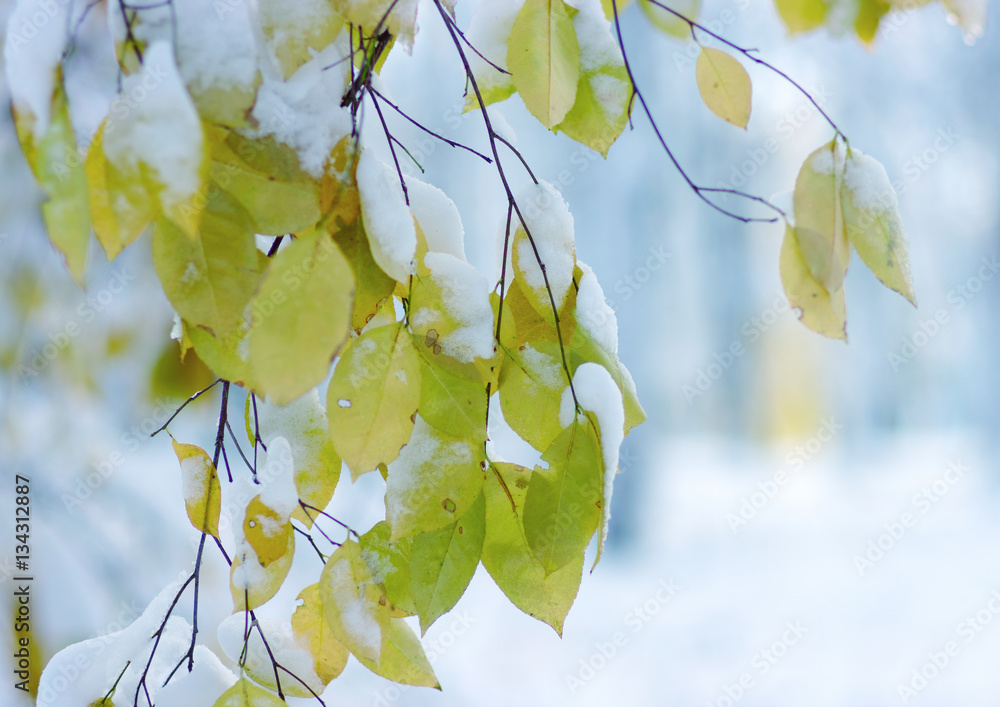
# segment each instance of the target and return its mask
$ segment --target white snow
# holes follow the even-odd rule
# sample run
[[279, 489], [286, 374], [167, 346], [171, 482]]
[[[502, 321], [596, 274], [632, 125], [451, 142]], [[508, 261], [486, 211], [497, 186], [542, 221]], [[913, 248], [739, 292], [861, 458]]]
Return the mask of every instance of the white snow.
[[[424, 264], [430, 271], [430, 278], [439, 289], [442, 302], [446, 311], [441, 313], [458, 325], [455, 329], [441, 334], [438, 341], [444, 353], [464, 363], [471, 363], [475, 358], [488, 359], [492, 357], [494, 349], [493, 312], [489, 299], [489, 282], [475, 267], [452, 255], [445, 253], [428, 252], [424, 258]], [[414, 312], [415, 323], [419, 325], [425, 314], [423, 309]]]
[[178, 206], [190, 200], [201, 189], [204, 137], [200, 118], [178, 72], [171, 44], [166, 41], [158, 41], [147, 47], [141, 71], [123, 78], [122, 95], [113, 102], [104, 135], [104, 151], [110, 162], [130, 173], [136, 172], [141, 164], [151, 170], [154, 180], [164, 188], [159, 196], [165, 210]]
[[[244, 0], [227, 0], [223, 3], [213, 3], [202, 0], [172, 0], [170, 6], [150, 3], [151, 7], [138, 13], [138, 19], [132, 23], [133, 34], [142, 42], [150, 45], [158, 41], [171, 42], [176, 38], [177, 60], [180, 72], [192, 94], [199, 95], [212, 89], [252, 91], [258, 76], [257, 47], [248, 3]], [[114, 36], [118, 42], [125, 40], [125, 29], [118, 0], [108, 12]]]
[[897, 207], [897, 197], [884, 167], [880, 162], [856, 149], [852, 148], [846, 162], [844, 174], [844, 184], [850, 192], [853, 204], [860, 210], [875, 212], [895, 211]]
[[333, 600], [338, 609], [343, 627], [350, 637], [377, 659], [380, 654], [382, 645], [382, 628], [364, 600], [364, 594], [359, 594], [358, 587], [351, 569], [349, 558], [341, 556], [330, 559], [331, 564], [326, 569]]
[[595, 98], [607, 116], [609, 120], [615, 120], [625, 112], [629, 98], [629, 88], [627, 83], [616, 77], [608, 74], [599, 72], [590, 77], [589, 81]]
[[293, 455], [289, 442], [283, 437], [278, 436], [272, 439], [265, 453], [262, 449], [258, 453], [258, 465], [257, 478], [260, 483], [260, 500], [264, 505], [273, 510], [286, 522], [297, 507], [299, 498], [295, 484]]
[[351, 132], [352, 126], [349, 109], [339, 106], [347, 84], [347, 62], [339, 61], [349, 53], [347, 35], [342, 31], [336, 41], [299, 68], [285, 81], [276, 66], [263, 66], [263, 77], [251, 115], [258, 123], [258, 129], [244, 131], [250, 137], [273, 135], [276, 140], [294, 149], [298, 155], [302, 168], [314, 177], [322, 176], [328, 159], [336, 144]]
[[199, 643], [194, 650], [194, 663], [192, 672], [188, 672], [185, 666], [173, 677], [169, 683], [158, 691], [156, 698], [156, 707], [212, 707], [220, 696], [237, 681], [237, 676], [221, 662], [214, 652]]
[[464, 230], [459, 212], [453, 201], [441, 189], [413, 178], [407, 178], [407, 185], [410, 201], [410, 208], [424, 235], [429, 251], [449, 254], [463, 261], [467, 260], [464, 251]]
[[[327, 415], [317, 390], [314, 389], [287, 405], [281, 406], [258, 400], [257, 406], [258, 422], [261, 436], [269, 452], [273, 452], [273, 441], [279, 437], [287, 440], [296, 472], [295, 482], [299, 497], [309, 498], [313, 489], [302, 486], [310, 475], [301, 475], [300, 471], [314, 469], [326, 463], [325, 452], [332, 448], [329, 438]], [[338, 472], [338, 468], [328, 470], [332, 474]]]
[[44, 136], [50, 121], [50, 111], [56, 76], [68, 39], [69, 13], [72, 3], [41, 0], [21, 0], [16, 3], [8, 19], [4, 53], [6, 75], [13, 103], [17, 110], [34, 116], [33, 134], [36, 142]]
[[840, 139], [836, 140], [834, 149], [825, 148], [815, 153], [810, 162], [810, 168], [819, 175], [843, 174], [844, 165], [846, 158], [846, 151], [843, 143]]
[[180, 464], [181, 472], [182, 494], [186, 504], [190, 506], [205, 502], [205, 492], [212, 474], [211, 460], [199, 454], [187, 457]]
[[357, 168], [357, 182], [361, 201], [363, 222], [375, 261], [389, 276], [402, 283], [407, 283], [410, 275], [415, 274], [416, 232], [411, 211], [406, 202], [396, 170], [376, 158], [367, 150], [363, 150]]
[[[122, 630], [71, 645], [58, 652], [48, 663], [40, 676], [37, 703], [38, 707], [78, 707], [89, 704], [105, 696], [121, 674], [117, 690], [118, 695], [133, 695], [148, 658], [153, 642], [152, 635], [158, 629], [183, 582], [178, 580], [166, 586], [153, 600], [139, 618]], [[147, 681], [151, 694], [155, 694], [156, 689], [186, 650], [191, 628], [187, 621], [173, 616], [164, 630]], [[79, 666], [90, 666], [85, 671]], [[67, 676], [75, 676], [71, 681]]]
[[598, 345], [606, 351], [618, 355], [618, 327], [615, 312], [607, 303], [600, 283], [590, 267], [579, 260], [577, 263], [583, 273], [578, 286], [576, 316], [577, 321]]
[[[525, 0], [490, 0], [478, 4], [465, 34], [469, 41], [489, 62], [505, 70], [507, 69], [507, 43], [516, 17]], [[480, 89], [484, 91], [511, 85], [510, 75], [498, 71], [474, 52], [468, 52], [469, 62]]]
[[[545, 269], [556, 307], [561, 309], [572, 281], [575, 264], [574, 221], [567, 204], [560, 193], [549, 183], [542, 181], [538, 184], [529, 184], [518, 192], [516, 200]], [[533, 291], [538, 301], [549, 302], [545, 278], [526, 235], [519, 235], [516, 264], [526, 285]]]
[[607, 66], [622, 63], [621, 55], [615, 38], [612, 32], [612, 25], [605, 15], [600, 0], [567, 0], [567, 4], [578, 10], [573, 20], [580, 52], [580, 67], [582, 72], [591, 73]]
[[[573, 375], [573, 389], [581, 409], [594, 413], [598, 422], [604, 470], [603, 501], [603, 528], [600, 535], [602, 544], [607, 535], [609, 524], [613, 483], [618, 470], [619, 451], [624, 438], [624, 407], [621, 393], [609, 372], [599, 364], [587, 362], [579, 366]], [[575, 410], [572, 391], [567, 385], [562, 396], [559, 419], [564, 428], [572, 422]]]
[[563, 383], [563, 370], [560, 358], [546, 354], [535, 349], [528, 343], [523, 346], [518, 353], [521, 359], [532, 378], [537, 379], [543, 386], [553, 389], [558, 389]]
[[402, 449], [397, 459], [388, 465], [385, 500], [386, 506], [386, 518], [391, 526], [397, 526], [416, 511], [415, 507], [426, 501], [415, 496], [416, 490], [423, 486], [433, 484], [435, 478], [440, 476], [440, 468], [449, 465], [471, 464], [473, 460], [468, 444], [448, 440], [417, 413], [411, 438]]
[[944, 0], [944, 4], [949, 13], [948, 20], [962, 29], [964, 33], [964, 38], [967, 44], [972, 44], [978, 38], [983, 36], [986, 20], [987, 0]]
[[243, 529], [248, 503], [260, 493], [260, 487], [252, 482], [248, 475], [236, 474], [231, 484], [222, 484], [223, 500], [228, 517], [234, 545], [233, 556], [240, 559], [240, 564], [232, 572], [232, 586], [239, 590], [247, 590], [252, 586], [264, 583], [267, 579], [267, 571], [260, 563], [255, 550], [246, 538]]

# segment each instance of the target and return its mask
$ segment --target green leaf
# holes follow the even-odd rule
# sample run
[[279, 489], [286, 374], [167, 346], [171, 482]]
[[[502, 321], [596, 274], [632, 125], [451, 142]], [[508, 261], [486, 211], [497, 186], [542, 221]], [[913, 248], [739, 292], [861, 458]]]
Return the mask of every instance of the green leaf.
[[702, 47], [696, 65], [696, 78], [701, 97], [710, 110], [724, 120], [745, 130], [751, 114], [752, 102], [752, 86], [750, 78], [742, 64], [728, 53], [714, 48]]
[[422, 633], [439, 617], [451, 609], [463, 595], [476, 570], [481, 556], [485, 532], [485, 499], [481, 494], [473, 506], [458, 520], [438, 530], [416, 536], [413, 541], [410, 559], [411, 592], [419, 614]]
[[172, 445], [181, 467], [182, 488], [188, 517], [195, 529], [219, 538], [219, 522], [221, 510], [221, 489], [216, 470], [212, 460], [204, 450], [196, 445], [179, 443], [174, 439]]
[[285, 703], [274, 694], [256, 685], [245, 677], [241, 677], [236, 683], [218, 698], [212, 707], [285, 707]]
[[499, 397], [504, 419], [517, 434], [538, 450], [546, 450], [564, 429], [558, 422], [562, 393], [568, 384], [557, 342], [541, 340], [523, 344], [519, 347], [508, 350], [508, 357], [500, 371]]
[[69, 114], [69, 108], [61, 73], [61, 69], [57, 69], [50, 111], [50, 121], [44, 133], [37, 142], [34, 130], [36, 116], [12, 108], [18, 136], [28, 163], [48, 199], [41, 204], [42, 215], [50, 241], [63, 254], [71, 274], [82, 285], [86, 268], [90, 233], [90, 220], [86, 177], [82, 160], [79, 155]]
[[[691, 34], [690, 25], [666, 10], [653, 4], [647, 0], [640, 0], [640, 6], [648, 18], [661, 30], [680, 39], [690, 38]], [[697, 21], [702, 0], [660, 0], [661, 3], [670, 7], [692, 20]]]
[[383, 271], [374, 260], [361, 218], [356, 218], [350, 223], [344, 224], [332, 231], [333, 238], [340, 248], [350, 265], [355, 277], [356, 287], [352, 316], [352, 328], [359, 333], [375, 315], [380, 307], [390, 305], [396, 282]]
[[580, 44], [581, 70], [574, 104], [564, 119], [556, 128], [571, 138], [599, 152], [604, 158], [627, 124], [632, 92], [631, 83], [611, 27], [600, 16], [594, 17], [593, 13], [599, 12], [594, 6], [587, 5], [573, 18]]
[[573, 561], [587, 546], [602, 520], [603, 468], [599, 442], [591, 425], [573, 421], [543, 454], [542, 459], [549, 464], [547, 470], [537, 466], [532, 475], [524, 505], [523, 521], [528, 544], [548, 575]]
[[326, 620], [326, 609], [322, 593], [317, 583], [308, 586], [301, 591], [297, 599], [303, 603], [297, 606], [291, 618], [291, 624], [295, 637], [307, 646], [314, 659], [314, 670], [325, 686], [340, 675], [346, 666], [350, 651], [335, 637]]
[[826, 19], [828, 7], [826, 0], [775, 0], [776, 7], [790, 34], [794, 34], [809, 31], [822, 25]]
[[113, 260], [123, 249], [141, 235], [158, 213], [158, 207], [151, 194], [150, 186], [143, 172], [138, 170], [130, 174], [121, 171], [107, 159], [103, 149], [103, 135], [107, 120], [99, 128], [88, 150], [85, 167], [89, 190], [89, 200], [93, 229], [109, 260]]
[[405, 538], [391, 543], [391, 531], [386, 521], [380, 521], [359, 539], [362, 556], [375, 581], [383, 585], [388, 599], [394, 610], [394, 615], [399, 616], [417, 615], [417, 610], [411, 594], [410, 583], [410, 556], [413, 543], [412, 538]]
[[846, 160], [842, 199], [843, 217], [847, 236], [862, 260], [887, 287], [899, 293], [916, 307], [908, 256], [908, 248], [899, 214], [896, 196], [886, 172], [880, 163], [857, 150], [849, 150]]
[[846, 305], [844, 287], [831, 294], [811, 274], [802, 254], [797, 229], [788, 225], [780, 253], [780, 267], [781, 277], [786, 294], [792, 307], [800, 310], [799, 318], [805, 326], [827, 337], [847, 340], [846, 329]]
[[213, 150], [210, 175], [216, 183], [236, 198], [249, 214], [256, 233], [275, 236], [299, 232], [314, 226], [321, 217], [319, 183], [301, 169], [297, 155], [291, 148], [270, 137], [249, 139], [236, 132], [227, 131]]
[[401, 619], [391, 619], [385, 637], [380, 658], [377, 663], [369, 658], [358, 656], [359, 662], [377, 674], [396, 683], [417, 686], [441, 689], [432, 667], [417, 637], [409, 626]]
[[581, 580], [584, 556], [582, 551], [563, 567], [550, 574], [546, 573], [528, 545], [521, 517], [532, 471], [514, 464], [494, 463], [487, 475], [484, 487], [486, 507], [486, 533], [482, 553], [483, 565], [500, 588], [513, 604], [526, 613], [550, 625], [561, 636], [563, 623], [576, 596]]
[[292, 401], [320, 383], [327, 375], [333, 358], [348, 336], [354, 288], [354, 279], [349, 266], [335, 242], [324, 232], [317, 231], [299, 238], [274, 257], [251, 303], [253, 318], [248, 339], [254, 382], [272, 401], [282, 404]]
[[842, 209], [842, 187], [844, 175], [844, 155], [843, 150], [836, 139], [812, 153], [805, 161], [798, 174], [793, 195], [796, 237], [801, 255], [811, 275], [828, 293], [835, 293], [842, 287], [850, 259], [850, 246], [844, 224]]
[[481, 381], [469, 380], [439, 366], [435, 361], [441, 359], [424, 349], [418, 349], [420, 356], [420, 378], [421, 382], [419, 409], [420, 415], [433, 426], [455, 437], [469, 440], [486, 441], [486, 413], [487, 407], [486, 384]]
[[549, 129], [561, 123], [575, 102], [580, 70], [580, 56], [576, 33], [567, 5], [561, 0], [526, 0], [515, 20], [508, 44], [507, 63], [514, 84], [529, 111]]
[[189, 342], [194, 351], [215, 376], [249, 389], [253, 389], [252, 374], [249, 364], [245, 339], [246, 331], [244, 325], [222, 337], [215, 337], [202, 327], [194, 326], [185, 320], [183, 326], [185, 340]]
[[[235, 199], [219, 189], [211, 189], [197, 237], [193, 240], [171, 220], [163, 218], [158, 219], [153, 238], [153, 262], [165, 293], [178, 314], [191, 325], [205, 329], [212, 336], [225, 337], [240, 326], [244, 310], [259, 280], [259, 264], [252, 226], [245, 211]], [[208, 359], [199, 350], [199, 355], [211, 366]]]
[[335, 369], [328, 391], [327, 408], [330, 435], [335, 448], [347, 464], [354, 479], [396, 459], [402, 446], [409, 440], [413, 427], [413, 417], [419, 405], [421, 385], [421, 363], [405, 329], [400, 323], [377, 328], [364, 334], [351, 344], [344, 353]]
[[391, 537], [393, 541], [406, 537], [443, 528], [463, 516], [479, 497], [483, 481], [483, 445], [451, 436], [429, 425], [421, 416], [417, 415], [412, 436], [395, 461], [388, 466], [385, 502], [387, 518], [392, 531]]

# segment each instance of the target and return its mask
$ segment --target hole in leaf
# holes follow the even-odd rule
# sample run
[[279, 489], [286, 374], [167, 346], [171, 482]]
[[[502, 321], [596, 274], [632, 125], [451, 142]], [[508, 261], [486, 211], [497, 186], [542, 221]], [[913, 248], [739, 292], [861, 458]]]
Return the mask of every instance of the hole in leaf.
[[449, 513], [454, 513], [456, 509], [456, 505], [450, 498], [446, 498], [442, 503], [442, 507]]
[[340, 399], [337, 401], [340, 408], [350, 408], [352, 405], [351, 401], [347, 399]]

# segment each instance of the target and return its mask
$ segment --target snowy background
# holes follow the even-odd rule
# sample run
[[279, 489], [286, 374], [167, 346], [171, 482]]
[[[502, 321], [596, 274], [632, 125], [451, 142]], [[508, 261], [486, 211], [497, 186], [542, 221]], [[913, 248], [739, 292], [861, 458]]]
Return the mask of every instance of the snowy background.
[[[857, 265], [848, 273], [848, 346], [807, 332], [784, 307], [777, 268], [780, 226], [736, 224], [698, 203], [658, 149], [641, 116], [604, 163], [565, 138], [544, 133], [516, 98], [497, 107], [538, 175], [560, 186], [575, 215], [579, 257], [594, 268], [619, 318], [622, 358], [633, 373], [649, 418], [623, 445], [607, 559], [584, 582], [561, 637], [511, 606], [482, 570], [454, 611], [432, 627], [424, 641], [444, 691], [396, 687], [354, 663], [327, 689], [328, 704], [371, 705], [844, 705], [996, 705], [1000, 699], [1000, 492], [997, 459], [1000, 424], [1000, 278], [992, 278], [1000, 252], [998, 200], [1000, 24], [990, 16], [983, 39], [968, 47], [937, 4], [900, 17], [869, 52], [855, 40], [819, 34], [788, 41], [770, 2], [707, 1], [702, 21], [718, 20], [727, 38], [754, 47], [812, 91], [856, 146], [880, 160], [898, 185], [920, 308], [915, 310]], [[178, 403], [150, 384], [149, 370], [163, 351], [172, 315], [151, 271], [148, 240], [107, 265], [94, 243], [86, 293], [75, 286], [40, 230], [38, 195], [5, 111], [0, 126], [0, 362], [0, 456], [5, 472], [0, 504], [13, 509], [13, 473], [32, 478], [33, 623], [43, 656], [131, 621], [161, 588], [191, 568], [197, 537], [184, 516], [176, 463], [167, 439], [146, 437]], [[702, 184], [743, 188], [766, 197], [790, 189], [803, 158], [832, 135], [804, 98], [775, 76], [754, 70], [754, 111], [747, 134], [716, 120], [699, 101], [686, 44], [660, 35], [631, 7], [623, 24], [638, 79], [681, 161]], [[382, 75], [394, 98], [433, 129], [483, 144], [475, 115], [461, 116], [462, 79], [433, 14], [425, 13], [412, 58], [395, 54]], [[494, 172], [439, 144], [426, 152], [426, 179], [445, 189], [462, 210], [469, 261], [492, 274], [495, 234], [506, 212]], [[78, 47], [79, 82], [71, 97], [95, 126], [108, 102], [108, 49], [96, 40]], [[370, 474], [353, 487], [346, 474], [334, 499], [335, 514], [363, 530], [381, 513], [381, 481]], [[229, 612], [226, 571], [213, 555], [206, 566], [202, 639], [217, 650], [213, 627]], [[194, 404], [172, 428], [177, 438], [207, 446], [214, 433], [214, 403]], [[286, 615], [296, 592], [317, 570], [315, 557], [302, 550], [286, 587], [262, 614]], [[10, 637], [12, 526], [0, 551], [4, 635]], [[1, 703], [15, 704], [6, 638]], [[54, 359], [36, 358], [46, 344], [64, 341]], [[460, 26], [467, 23], [472, 2], [459, 2]], [[88, 36], [100, 34], [101, 13], [95, 11]], [[21, 380], [20, 365], [36, 367], [40, 375]], [[738, 341], [745, 355], [723, 356]], [[904, 701], [900, 684], [917, 693]]]

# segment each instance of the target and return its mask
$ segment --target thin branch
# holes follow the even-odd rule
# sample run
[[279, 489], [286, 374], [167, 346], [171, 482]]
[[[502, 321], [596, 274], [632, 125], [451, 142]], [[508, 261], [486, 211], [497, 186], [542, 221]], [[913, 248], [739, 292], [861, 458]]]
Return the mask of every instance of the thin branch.
[[511, 151], [521, 162], [534, 184], [539, 184], [538, 180], [535, 176], [527, 162], [520, 152], [505, 138], [501, 134], [496, 134], [495, 137]]
[[657, 0], [648, 0], [654, 5], [672, 14], [682, 21], [688, 24], [691, 29], [693, 39], [697, 41], [695, 34], [695, 29], [713, 38], [740, 53], [752, 61], [767, 68], [781, 77], [804, 95], [837, 133], [846, 140], [846, 136], [832, 119], [823, 109], [808, 91], [784, 72], [768, 62], [759, 58], [753, 54], [759, 50], [752, 48], [744, 48], [726, 39], [674, 9]]
[[[612, 0], [612, 5], [615, 28], [618, 44], [622, 54], [623, 62], [635, 95], [638, 99], [664, 151], [678, 172], [698, 198], [717, 211], [727, 216], [744, 223], [759, 222], [771, 223], [777, 221], [778, 217], [768, 219], [762, 218], [747, 217], [730, 211], [713, 202], [706, 196], [704, 192], [718, 192], [718, 189], [701, 187], [694, 182], [680, 164], [667, 143], [636, 81], [628, 58], [623, 39], [617, 6], [617, 0]], [[730, 194], [765, 204], [780, 214], [784, 215], [782, 211], [762, 198], [736, 190], [725, 190]]]
[[373, 87], [369, 87], [369, 92], [374, 94], [400, 115], [421, 130], [441, 141], [454, 148], [461, 148], [479, 157], [489, 164], [493, 164], [491, 158], [470, 147], [443, 136], [426, 127], [414, 119], [385, 97], [383, 94]]
[[378, 100], [373, 92], [369, 92], [387, 140], [392, 157], [400, 182], [406, 204], [410, 204], [408, 191], [395, 149], [393, 141], [394, 139], [390, 133]]
[[187, 405], [202, 395], [207, 392], [222, 380], [220, 377], [208, 386], [189, 397], [170, 417], [162, 426], [152, 433], [151, 432], [150, 437], [154, 437], [160, 432], [166, 429], [167, 427]]

